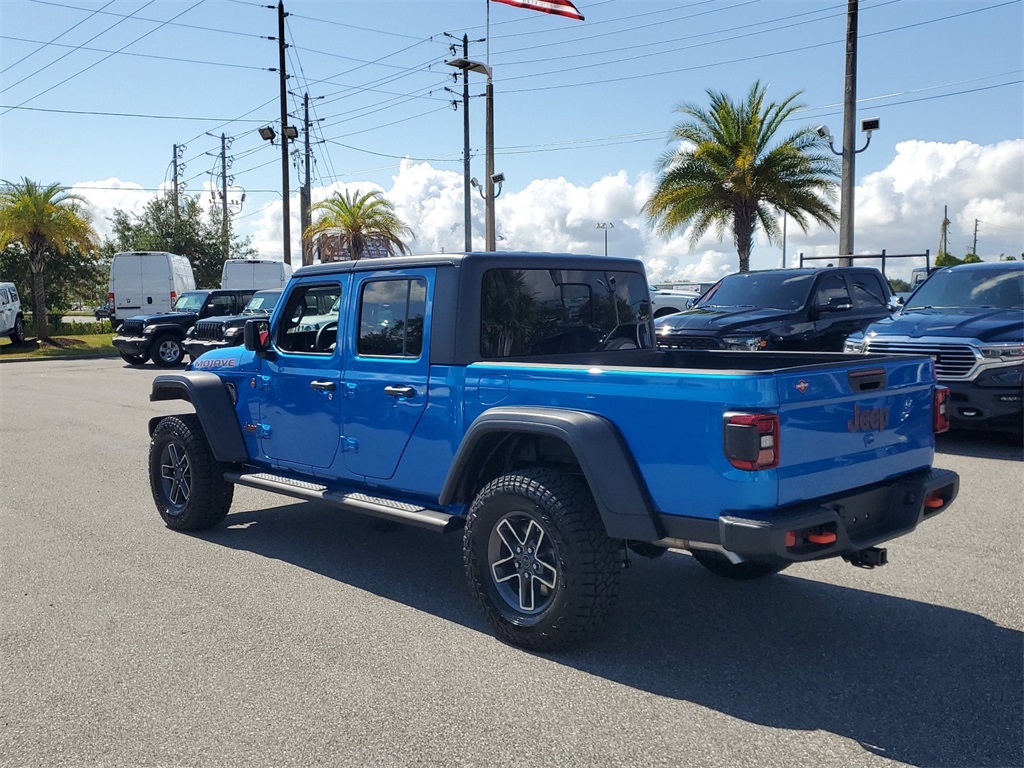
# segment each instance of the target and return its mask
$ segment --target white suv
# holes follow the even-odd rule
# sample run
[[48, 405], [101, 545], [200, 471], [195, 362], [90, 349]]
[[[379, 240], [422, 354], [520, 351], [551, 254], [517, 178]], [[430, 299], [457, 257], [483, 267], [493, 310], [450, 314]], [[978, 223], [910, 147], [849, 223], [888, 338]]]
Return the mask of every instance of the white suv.
[[12, 342], [21, 343], [25, 338], [24, 320], [19, 295], [13, 283], [7, 282], [0, 282], [0, 336], [9, 336]]

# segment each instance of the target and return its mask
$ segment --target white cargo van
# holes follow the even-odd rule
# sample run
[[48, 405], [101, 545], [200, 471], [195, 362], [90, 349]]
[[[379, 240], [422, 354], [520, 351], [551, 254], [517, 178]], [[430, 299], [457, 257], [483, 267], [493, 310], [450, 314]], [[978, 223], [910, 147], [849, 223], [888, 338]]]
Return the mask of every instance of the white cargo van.
[[222, 272], [221, 289], [249, 289], [258, 290], [283, 288], [292, 274], [292, 266], [281, 261], [260, 259], [229, 259], [224, 262]]
[[130, 316], [145, 313], [170, 312], [175, 301], [185, 291], [194, 290], [196, 286], [191, 264], [185, 256], [164, 252], [122, 252], [114, 255], [110, 268], [108, 299], [111, 323], [113, 327]]

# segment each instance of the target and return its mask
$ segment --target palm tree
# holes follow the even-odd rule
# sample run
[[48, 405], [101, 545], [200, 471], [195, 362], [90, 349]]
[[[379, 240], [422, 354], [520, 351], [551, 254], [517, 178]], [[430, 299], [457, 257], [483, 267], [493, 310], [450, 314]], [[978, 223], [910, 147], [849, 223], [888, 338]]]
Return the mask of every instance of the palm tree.
[[389, 256], [412, 253], [400, 237], [404, 235], [412, 236], [412, 231], [395, 213], [393, 204], [384, 198], [381, 192], [375, 191], [362, 194], [357, 190], [354, 194], [348, 192], [338, 193], [314, 205], [311, 212], [324, 212], [323, 216], [306, 230], [306, 235], [311, 239], [322, 232], [339, 236], [341, 250], [347, 249], [352, 259], [360, 259], [369, 247], [385, 251]]
[[98, 246], [98, 238], [85, 208], [85, 199], [57, 184], [43, 185], [23, 177], [20, 182], [0, 181], [0, 250], [13, 243], [20, 244], [27, 256], [31, 273], [36, 337], [41, 339], [47, 336], [47, 318], [44, 285], [44, 272], [48, 260], [64, 255], [72, 248], [88, 251]]
[[771, 147], [782, 123], [804, 106], [795, 102], [799, 92], [780, 102], [764, 103], [767, 87], [756, 81], [741, 104], [732, 102], [725, 94], [709, 90], [710, 109], [687, 103], [676, 110], [690, 118], [674, 126], [672, 140], [685, 142], [662, 157], [657, 188], [643, 208], [660, 235], [670, 235], [691, 225], [690, 241], [692, 248], [712, 225], [720, 241], [727, 227], [731, 227], [739, 258], [739, 271], [747, 272], [754, 234], [760, 225], [772, 243], [780, 236], [776, 213], [782, 210], [806, 232], [813, 221], [833, 229], [839, 220], [832, 204], [840, 171], [836, 159], [822, 148], [821, 141], [811, 127], [800, 128]]

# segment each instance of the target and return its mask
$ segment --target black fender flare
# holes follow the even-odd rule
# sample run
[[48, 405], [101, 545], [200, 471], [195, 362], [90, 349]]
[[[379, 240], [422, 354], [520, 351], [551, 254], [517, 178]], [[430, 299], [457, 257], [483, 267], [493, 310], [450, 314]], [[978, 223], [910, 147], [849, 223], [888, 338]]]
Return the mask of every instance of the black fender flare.
[[473, 421], [461, 442], [439, 497], [440, 504], [469, 503], [472, 482], [487, 459], [486, 447], [494, 436], [537, 435], [564, 441], [575, 456], [591, 489], [607, 533], [610, 537], [643, 541], [655, 541], [662, 538], [645, 483], [632, 455], [616, 427], [605, 418], [592, 413], [545, 407], [499, 407], [487, 410]]
[[[187, 371], [159, 374], [153, 379], [150, 401], [185, 400], [193, 405], [202, 425], [213, 454], [218, 461], [233, 463], [244, 462], [249, 458], [243, 436], [237, 419], [234, 406], [221, 378], [211, 372]], [[166, 417], [160, 416], [149, 420], [149, 434], [152, 435], [157, 423]]]

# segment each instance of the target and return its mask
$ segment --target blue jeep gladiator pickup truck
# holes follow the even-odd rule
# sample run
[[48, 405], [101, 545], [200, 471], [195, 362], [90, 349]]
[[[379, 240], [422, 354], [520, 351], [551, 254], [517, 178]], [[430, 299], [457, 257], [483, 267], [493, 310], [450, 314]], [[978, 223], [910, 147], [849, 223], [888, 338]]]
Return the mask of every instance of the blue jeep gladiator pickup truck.
[[944, 395], [927, 357], [849, 355], [838, 353], [658, 350], [654, 343], [647, 279], [639, 260], [562, 254], [477, 253], [364, 260], [306, 267], [295, 272], [271, 317], [246, 322], [243, 346], [208, 351], [186, 371], [155, 376], [151, 400], [188, 400], [195, 412], [152, 419], [149, 473], [155, 504], [167, 527], [190, 532], [223, 522], [237, 484], [441, 531], [462, 530], [466, 577], [487, 620], [501, 639], [537, 651], [566, 646], [592, 630], [612, 609], [629, 551], [652, 557], [682, 548], [715, 574], [740, 579], [767, 576], [795, 562], [837, 557], [864, 568], [885, 564], [887, 551], [878, 547], [946, 509], [958, 492], [957, 474], [932, 468], [935, 430], [945, 429]]

